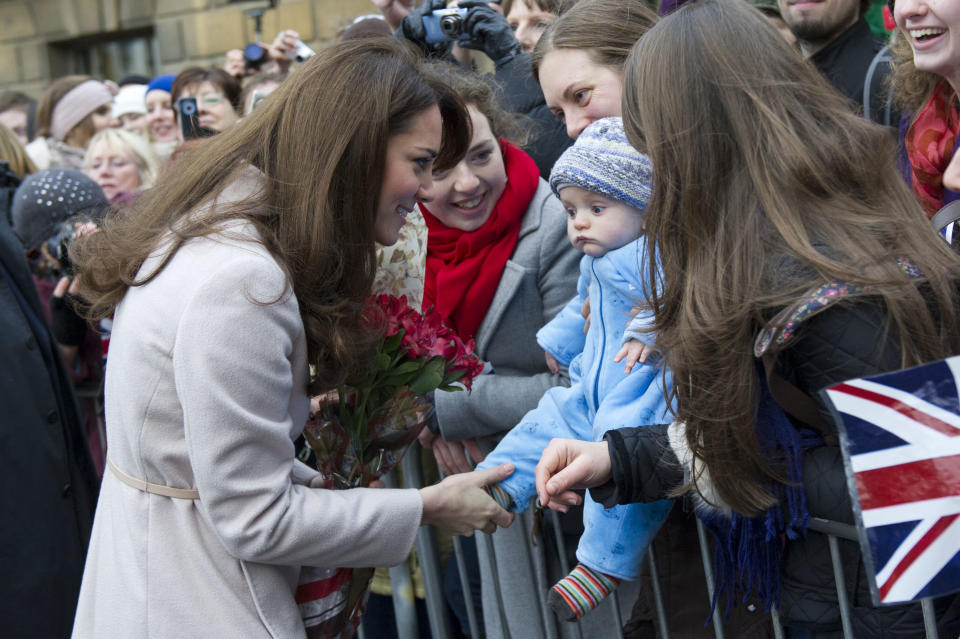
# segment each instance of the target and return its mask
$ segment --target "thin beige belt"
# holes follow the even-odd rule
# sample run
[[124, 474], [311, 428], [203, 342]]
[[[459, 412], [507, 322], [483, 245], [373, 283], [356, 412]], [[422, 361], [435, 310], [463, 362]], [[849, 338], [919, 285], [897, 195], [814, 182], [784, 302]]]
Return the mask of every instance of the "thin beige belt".
[[194, 500], [199, 498], [199, 491], [195, 489], [176, 488], [158, 484], [152, 483], [136, 478], [125, 473], [117, 467], [109, 456], [107, 458], [107, 464], [110, 469], [120, 481], [134, 488], [147, 493], [155, 494], [172, 498]]

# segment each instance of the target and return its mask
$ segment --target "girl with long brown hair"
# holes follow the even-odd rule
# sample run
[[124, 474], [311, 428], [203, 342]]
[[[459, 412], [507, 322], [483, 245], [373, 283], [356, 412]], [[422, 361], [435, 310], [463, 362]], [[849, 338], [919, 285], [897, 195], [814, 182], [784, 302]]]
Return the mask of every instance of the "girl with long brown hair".
[[386, 39], [344, 43], [319, 53], [248, 119], [185, 154], [177, 168], [129, 207], [110, 214], [99, 232], [75, 242], [73, 257], [92, 318], [114, 314], [106, 383], [106, 417], [109, 453], [74, 626], [74, 637], [159, 636], [190, 632], [199, 636], [294, 637], [306, 633], [294, 595], [300, 566], [388, 566], [406, 558], [420, 524], [432, 523], [459, 535], [510, 523], [511, 516], [497, 507], [479, 487], [508, 473], [503, 466], [477, 481], [454, 478], [421, 490], [323, 490], [318, 474], [295, 459], [294, 442], [308, 417], [308, 394], [322, 393], [368, 364], [375, 333], [362, 321], [361, 309], [374, 277], [374, 240], [390, 245], [431, 179], [432, 167], [450, 167], [464, 153], [470, 129], [465, 108], [446, 86], [432, 77], [412, 50]]
[[[677, 410], [674, 425], [614, 432], [602, 444], [555, 442], [543, 453], [537, 483], [542, 500], [570, 500], [566, 488], [611, 482], [592, 496], [607, 503], [652, 499], [693, 489], [701, 518], [734, 548], [727, 579], [728, 593], [755, 588], [768, 603], [779, 603], [781, 619], [792, 629], [840, 630], [835, 590], [820, 578], [831, 571], [825, 536], [810, 532], [804, 538], [804, 500], [808, 514], [853, 523], [836, 433], [816, 430], [830, 421], [816, 393], [832, 383], [938, 359], [960, 352], [957, 282], [960, 260], [930, 227], [895, 166], [893, 144], [882, 129], [849, 112], [839, 95], [779, 37], [758, 12], [739, 2], [712, 0], [688, 5], [663, 20], [637, 44], [626, 67], [623, 112], [629, 139], [649, 155], [656, 174], [646, 221], [647, 239], [661, 255], [663, 282], [648, 282], [658, 343], [673, 374]], [[872, 608], [858, 544], [841, 540], [841, 558], [852, 602], [856, 636], [918, 636], [922, 624], [919, 606]], [[807, 422], [779, 410], [766, 391], [758, 354], [773, 360], [773, 372], [807, 395], [824, 417]], [[799, 323], [792, 333], [780, 330], [812, 293], [829, 283], [856, 291]], [[936, 601], [941, 632], [956, 634], [957, 616], [944, 614], [951, 600]], [[763, 530], [778, 530], [787, 538], [781, 554], [779, 535], [766, 542]], [[757, 545], [745, 538], [751, 529], [761, 534]]]

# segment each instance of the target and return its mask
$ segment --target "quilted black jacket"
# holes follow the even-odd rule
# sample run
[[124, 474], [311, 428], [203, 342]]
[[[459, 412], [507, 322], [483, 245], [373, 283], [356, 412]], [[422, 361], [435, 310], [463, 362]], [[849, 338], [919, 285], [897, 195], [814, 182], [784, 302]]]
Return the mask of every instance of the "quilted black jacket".
[[[884, 331], [883, 310], [877, 303], [863, 301], [831, 307], [805, 321], [794, 343], [778, 355], [777, 368], [780, 374], [816, 399], [817, 391], [836, 382], [900, 368], [901, 357], [899, 339], [894, 328]], [[607, 434], [613, 471], [612, 481], [592, 491], [593, 498], [607, 505], [660, 499], [683, 482], [683, 474], [667, 440], [667, 425], [611, 431]], [[841, 623], [827, 538], [811, 530], [805, 539], [786, 544], [782, 565], [782, 596], [779, 608], [783, 624], [823, 632], [840, 631]], [[904, 639], [924, 636], [920, 605], [873, 608], [858, 543], [840, 539], [839, 543], [848, 596], [853, 606], [853, 628], [856, 638]], [[853, 524], [853, 519], [840, 450], [835, 446], [823, 446], [805, 451], [803, 467], [807, 506], [812, 516]], [[934, 602], [941, 637], [957, 637], [960, 632], [960, 596], [947, 596]], [[825, 422], [832, 423], [824, 407]]]

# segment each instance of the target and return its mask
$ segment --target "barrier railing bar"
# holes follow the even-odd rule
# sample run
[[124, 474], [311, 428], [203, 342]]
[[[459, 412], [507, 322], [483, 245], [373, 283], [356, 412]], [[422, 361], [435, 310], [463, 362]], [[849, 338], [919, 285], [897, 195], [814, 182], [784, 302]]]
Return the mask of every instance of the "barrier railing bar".
[[[831, 555], [836, 580], [838, 572], [842, 576], [842, 568], [839, 562], [839, 547], [835, 538], [841, 538], [856, 542], [859, 541], [856, 527], [852, 525], [820, 518], [811, 518], [808, 529], [826, 534], [831, 545]], [[927, 598], [920, 600], [923, 617], [925, 633], [925, 639], [938, 639], [938, 632], [931, 599]], [[845, 612], [849, 616], [849, 605], [845, 590], [838, 587], [838, 601], [840, 605], [842, 622], [845, 618]], [[844, 627], [845, 638], [853, 638], [852, 631], [848, 622]]]
[[[449, 639], [452, 635], [447, 616], [442, 584], [441, 569], [435, 530], [430, 526], [421, 526], [416, 536], [416, 545], [425, 594], [425, 601], [433, 639]], [[407, 487], [420, 488], [425, 484], [421, 464], [421, 446], [415, 441], [401, 461], [401, 466]], [[416, 617], [415, 600], [415, 591], [410, 583], [414, 606], [414, 618]], [[466, 595], [470, 592], [465, 590], [465, 599], [470, 599]], [[395, 601], [397, 591], [393, 589]], [[398, 635], [403, 639], [403, 635]]]
[[661, 639], [669, 639], [669, 632], [667, 618], [661, 590], [659, 582], [659, 576], [654, 555], [652, 543], [647, 553], [647, 558], [649, 565], [650, 575], [656, 610], [657, 615], [660, 627], [660, 635]]
[[852, 541], [858, 541], [857, 530], [855, 526], [831, 520], [821, 519], [823, 518], [812, 517], [809, 522], [808, 527], [810, 530]]
[[621, 614], [620, 601], [618, 592], [615, 590], [611, 596], [611, 602], [613, 610], [614, 620], [614, 626], [616, 630], [615, 636], [619, 639], [624, 639], [623, 624], [623, 618]]
[[417, 534], [416, 544], [426, 599], [427, 612], [433, 639], [448, 639], [452, 636], [448, 621], [443, 593], [440, 563], [437, 549], [436, 534], [433, 528], [429, 526], [423, 526]]
[[473, 603], [472, 591], [469, 580], [466, 563], [463, 556], [462, 546], [462, 542], [458, 535], [452, 538], [453, 542], [454, 553], [457, 564], [461, 588], [464, 595], [465, 605], [470, 633], [470, 637], [479, 637], [481, 636], [477, 619], [477, 615]]
[[[499, 575], [496, 564], [493, 543], [491, 536], [484, 534], [476, 533], [477, 540], [483, 542], [487, 551], [486, 553], [488, 564], [488, 568], [492, 577], [499, 615], [504, 637], [506, 639], [511, 639], [510, 631], [505, 614], [505, 609], [501, 591], [499, 585]], [[515, 521], [515, 524], [523, 523]]]
[[[558, 512], [549, 509], [544, 509], [550, 519], [550, 523], [553, 530], [554, 534], [561, 571], [565, 575], [570, 573], [570, 568], [566, 548], [566, 543], [564, 539]], [[583, 639], [583, 630], [579, 620], [576, 626], [578, 639]]]
[[[527, 517], [518, 517], [514, 525], [520, 525], [523, 540], [526, 540], [528, 551], [526, 555], [529, 562], [528, 567], [530, 574], [534, 576], [536, 592], [541, 593], [546, 593], [552, 584], [548, 583], [545, 571], [537, 571], [535, 556], [542, 556], [546, 563], [546, 552], [537, 551], [534, 530], [542, 543], [542, 536], [537, 529], [542, 529], [542, 525], [537, 524], [537, 515], [534, 509], [532, 520], [532, 531], [528, 524]], [[557, 626], [558, 622], [549, 607], [544, 605], [544, 600], [540, 597], [534, 597], [546, 639], [556, 639], [561, 635]], [[535, 509], [535, 505], [529, 507]]]
[[[416, 610], [414, 588], [408, 561], [389, 568], [389, 573], [395, 625], [397, 632], [397, 636], [403, 639], [417, 637], [419, 633]], [[381, 478], [386, 488], [397, 488], [396, 474], [392, 471]], [[423, 528], [423, 526], [418, 532], [418, 540]]]
[[933, 606], [932, 598], [925, 598], [920, 601], [922, 611], [925, 630], [925, 635], [926, 639], [938, 639], [938, 631]]
[[[714, 594], [714, 578], [711, 560], [707, 543], [707, 539], [705, 529], [699, 518], [695, 518], [701, 555], [701, 559], [703, 564], [708, 596], [712, 603]], [[714, 609], [712, 625], [717, 639], [724, 639], [724, 634], [722, 624], [721, 615], [718, 609]]]
[[403, 639], [419, 637], [419, 627], [416, 612], [414, 588], [411, 577], [408, 564], [405, 563], [391, 567], [389, 571], [392, 598], [397, 636]]
[[774, 639], [784, 639], [784, 634], [781, 622], [780, 623], [779, 612], [777, 606], [773, 606], [770, 612], [774, 635]]
[[827, 536], [837, 590], [838, 602], [840, 609], [842, 629], [845, 639], [853, 639], [854, 635], [852, 630], [851, 613], [850, 605], [846, 590], [844, 575], [840, 559], [839, 547], [836, 536], [832, 534], [827, 534]]
[[559, 516], [557, 512], [551, 509], [545, 509], [546, 516], [550, 518], [550, 524], [553, 530], [555, 539], [557, 546], [561, 571], [565, 574], [569, 574], [570, 568], [565, 546], [565, 541], [561, 527]]

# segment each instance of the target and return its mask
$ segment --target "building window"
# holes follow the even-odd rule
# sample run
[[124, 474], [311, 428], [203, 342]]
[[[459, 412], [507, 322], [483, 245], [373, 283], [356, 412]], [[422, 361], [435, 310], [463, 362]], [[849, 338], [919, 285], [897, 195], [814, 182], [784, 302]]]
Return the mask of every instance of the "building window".
[[156, 46], [152, 27], [128, 32], [100, 34], [72, 40], [49, 43], [50, 64], [53, 77], [75, 74], [91, 75], [97, 78], [118, 81], [129, 75], [135, 74], [150, 77], [156, 76]]

